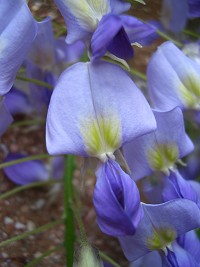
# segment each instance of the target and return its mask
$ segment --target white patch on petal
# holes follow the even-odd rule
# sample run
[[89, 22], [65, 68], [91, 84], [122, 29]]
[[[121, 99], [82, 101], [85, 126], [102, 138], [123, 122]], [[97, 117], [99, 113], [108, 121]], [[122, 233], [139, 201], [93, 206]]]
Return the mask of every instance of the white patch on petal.
[[65, 0], [66, 5], [72, 14], [77, 20], [80, 26], [84, 29], [90, 32], [92, 32], [97, 28], [98, 24], [101, 19], [103, 15], [107, 14], [111, 11], [110, 6], [109, 0]]

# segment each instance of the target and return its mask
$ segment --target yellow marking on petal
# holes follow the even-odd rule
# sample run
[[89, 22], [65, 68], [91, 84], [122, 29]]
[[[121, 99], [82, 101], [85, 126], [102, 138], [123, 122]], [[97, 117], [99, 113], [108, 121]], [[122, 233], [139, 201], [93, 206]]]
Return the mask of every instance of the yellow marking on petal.
[[86, 30], [90, 32], [92, 32], [96, 29], [98, 24], [102, 17], [102, 16], [107, 14], [111, 11], [110, 8], [109, 1], [107, 0], [65, 0], [66, 6], [67, 6], [69, 10], [76, 19], [81, 27]]
[[169, 247], [172, 241], [176, 239], [177, 235], [175, 230], [171, 228], [163, 227], [165, 228], [159, 228], [161, 229], [155, 228], [153, 230], [153, 235], [147, 239], [146, 243], [147, 247], [151, 250], [157, 250], [161, 249], [165, 251], [166, 247]]
[[169, 170], [169, 169], [173, 168], [174, 164], [178, 159], [178, 155], [179, 155], [178, 151], [178, 147], [174, 144], [168, 144], [170, 143], [166, 144], [158, 144], [154, 146], [156, 147], [151, 148], [147, 153], [147, 155], [148, 161], [152, 169], [156, 171], [161, 171], [165, 173], [166, 174], [168, 174]]
[[187, 107], [189, 108], [200, 109], [200, 75], [198, 76], [195, 72], [191, 73], [183, 80], [181, 80], [182, 82], [181, 86], [179, 86], [179, 90], [178, 90], [180, 97], [186, 106]]
[[82, 119], [80, 130], [86, 148], [86, 152], [91, 156], [98, 157], [101, 161], [105, 162], [108, 158], [114, 158], [113, 154], [116, 149], [121, 145], [121, 123], [119, 117], [115, 114], [106, 112], [105, 114], [99, 115], [97, 117], [91, 116]]

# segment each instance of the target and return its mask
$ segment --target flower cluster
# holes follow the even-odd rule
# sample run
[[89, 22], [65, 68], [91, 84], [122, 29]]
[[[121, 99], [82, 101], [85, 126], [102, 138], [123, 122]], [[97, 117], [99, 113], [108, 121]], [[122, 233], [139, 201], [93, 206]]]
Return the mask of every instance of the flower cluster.
[[[12, 121], [11, 113], [34, 113], [45, 116], [47, 111], [46, 130], [46, 144], [49, 154], [54, 155], [72, 154], [98, 160], [95, 171], [96, 177], [93, 200], [99, 227], [104, 233], [118, 238], [126, 258], [135, 266], [157, 266], [180, 267], [199, 266], [200, 250], [200, 242], [194, 229], [200, 228], [200, 187], [197, 181], [183, 175], [187, 172], [182, 159], [193, 151], [195, 146], [185, 130], [184, 120], [189, 114], [196, 122], [200, 108], [200, 67], [199, 62], [187, 56], [170, 41], [163, 43], [152, 56], [147, 66], [147, 86], [149, 102], [128, 73], [120, 64], [127, 65], [126, 60], [134, 56], [133, 44], [145, 45], [150, 43], [155, 36], [155, 28], [132, 16], [122, 14], [130, 8], [130, 4], [117, 0], [54, 0], [64, 18], [68, 32], [66, 41], [62, 38], [54, 40], [50, 17], [38, 23], [32, 17], [25, 0], [16, 0], [15, 4], [11, 0], [0, 3], [0, 17], [10, 11], [4, 22], [0, 24], [0, 67], [0, 111], [1, 117], [0, 136]], [[170, 18], [163, 17], [163, 24], [169, 30], [172, 25], [175, 32], [179, 32], [185, 25], [185, 17], [193, 18], [199, 16], [199, 1], [180, 1], [163, 1], [163, 10], [170, 12]], [[32, 161], [20, 165], [21, 173], [17, 166], [4, 168], [5, 174], [18, 184], [30, 183], [35, 180], [45, 180], [49, 178], [48, 168], [39, 161]], [[13, 86], [15, 76], [23, 61], [29, 77], [41, 80], [54, 86], [53, 92], [44, 86], [37, 87], [31, 84], [29, 95]], [[78, 61], [85, 48], [90, 60], [86, 62], [78, 62], [63, 70], [69, 62]], [[8, 154], [6, 161], [25, 157], [21, 154]], [[95, 262], [90, 246], [85, 253], [91, 255], [91, 262]], [[175, 10], [185, 14], [184, 18], [175, 17]], [[62, 166], [62, 156], [54, 166]], [[27, 176], [27, 171], [30, 167], [35, 171]], [[182, 12], [178, 8], [180, 3]], [[19, 31], [12, 31], [18, 27]], [[113, 59], [108, 62], [107, 57]], [[25, 182], [24, 172], [27, 178]]]

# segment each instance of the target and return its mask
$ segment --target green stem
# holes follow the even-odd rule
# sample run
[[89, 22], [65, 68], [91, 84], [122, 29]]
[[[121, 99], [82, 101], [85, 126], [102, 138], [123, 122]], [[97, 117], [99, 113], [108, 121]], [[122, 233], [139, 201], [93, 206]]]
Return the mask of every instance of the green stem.
[[147, 80], [147, 79], [146, 75], [141, 72], [138, 71], [134, 69], [130, 69], [130, 73], [137, 76], [138, 77], [145, 81]]
[[99, 254], [101, 258], [105, 260], [111, 264], [115, 267], [121, 267], [121, 266], [108, 256], [101, 251], [100, 250]]
[[72, 202], [73, 204], [73, 186], [72, 179], [73, 181], [74, 163], [74, 156], [72, 155], [67, 155], [69, 156], [65, 156], [65, 162], [64, 183], [64, 208], [65, 228], [65, 239], [66, 259], [66, 266], [69, 267], [73, 267], [73, 266], [74, 244], [75, 240], [74, 215], [73, 212]]
[[59, 250], [62, 248], [63, 244], [60, 244], [56, 246], [43, 253], [42, 255], [36, 258], [29, 263], [24, 266], [25, 267], [32, 267], [38, 264], [46, 257]]
[[156, 31], [158, 35], [159, 35], [163, 38], [167, 40], [171, 41], [177, 46], [181, 48], [183, 47], [182, 43], [179, 42], [175, 40], [171, 37], [159, 30]]
[[196, 38], [200, 38], [200, 34], [194, 33], [196, 32], [191, 32], [190, 30], [186, 29], [184, 29], [183, 32], [184, 33], [191, 36]]
[[29, 120], [19, 121], [12, 124], [9, 128], [11, 129], [16, 127], [25, 126], [39, 125], [37, 124], [42, 125], [46, 122], [45, 121], [44, 119], [36, 119], [34, 120]]
[[21, 80], [27, 82], [33, 83], [37, 85], [45, 87], [52, 90], [53, 88], [53, 86], [52, 85], [42, 81], [35, 79], [21, 76], [17, 75], [16, 78], [16, 79]]
[[0, 164], [0, 169], [2, 169], [6, 167], [7, 167], [21, 163], [33, 160], [45, 159], [51, 157], [50, 155], [46, 154], [39, 154], [35, 155], [19, 159], [15, 160], [14, 160]]
[[61, 219], [63, 218], [59, 219], [50, 223], [43, 225], [33, 230], [25, 232], [19, 235], [6, 240], [1, 242], [0, 244], [0, 248], [1, 248], [8, 245], [13, 243], [14, 242], [19, 241], [29, 236], [43, 232], [48, 230], [62, 223], [63, 223], [63, 219]]
[[0, 201], [10, 197], [14, 195], [23, 191], [37, 187], [45, 186], [49, 185], [48, 186], [58, 183], [62, 182], [59, 180], [49, 180], [47, 181], [41, 181], [32, 183], [27, 185], [21, 186], [19, 186], [15, 188], [0, 195]]

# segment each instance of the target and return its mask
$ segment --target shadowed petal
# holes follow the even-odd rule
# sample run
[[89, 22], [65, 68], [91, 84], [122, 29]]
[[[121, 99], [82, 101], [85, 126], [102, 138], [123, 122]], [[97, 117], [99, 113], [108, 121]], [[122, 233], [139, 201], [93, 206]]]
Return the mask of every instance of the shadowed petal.
[[[44, 181], [48, 179], [49, 175], [47, 169], [42, 161], [38, 160], [32, 160], [25, 162], [21, 163], [4, 168], [3, 170], [7, 177], [13, 182], [19, 185], [23, 185], [38, 181]], [[24, 155], [19, 153], [12, 153], [14, 154], [9, 154], [4, 162], [8, 162], [13, 160], [22, 159], [26, 157], [28, 157]]]
[[97, 181], [94, 192], [94, 196], [93, 200], [97, 216], [97, 222], [101, 230], [105, 233], [112, 236], [116, 236], [129, 235], [134, 234], [142, 216], [142, 212], [140, 204], [140, 198], [138, 189], [134, 181], [122, 170], [118, 164], [114, 162], [109, 160], [108, 162], [100, 166], [100, 167], [96, 173]]
[[162, 2], [161, 21], [165, 29], [172, 31], [170, 32], [178, 33], [182, 31], [185, 26], [187, 21], [188, 9], [188, 0], [175, 0], [177, 1], [171, 0], [163, 0]]
[[33, 107], [31, 105], [28, 95], [26, 94], [22, 91], [14, 87], [12, 87], [12, 88], [5, 96], [5, 103], [8, 109], [12, 115], [21, 114], [29, 114], [33, 111]]

